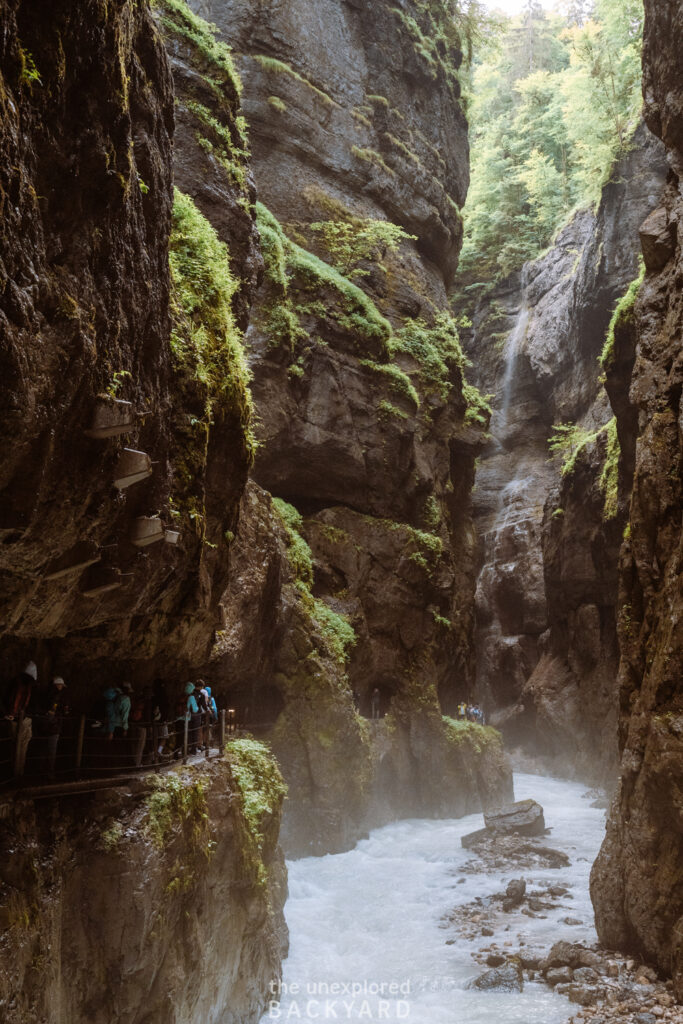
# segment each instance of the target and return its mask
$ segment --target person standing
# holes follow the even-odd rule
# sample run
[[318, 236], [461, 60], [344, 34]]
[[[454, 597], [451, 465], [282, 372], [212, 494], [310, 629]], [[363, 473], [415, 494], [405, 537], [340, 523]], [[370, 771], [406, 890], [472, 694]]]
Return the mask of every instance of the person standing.
[[10, 729], [15, 744], [13, 769], [15, 776], [23, 776], [28, 747], [32, 734], [32, 718], [27, 714], [34, 685], [37, 681], [37, 667], [35, 661], [29, 661], [21, 672], [11, 682], [6, 689], [2, 704], [2, 714], [4, 719], [11, 723]]
[[380, 716], [380, 699], [381, 697], [379, 689], [375, 687], [372, 693], [371, 700], [371, 716], [372, 720], [378, 720]]
[[49, 777], [54, 777], [57, 750], [62, 727], [62, 721], [67, 711], [67, 688], [64, 678], [60, 676], [54, 676], [42, 703], [42, 713], [36, 716], [36, 732], [40, 735], [46, 737], [47, 772]]

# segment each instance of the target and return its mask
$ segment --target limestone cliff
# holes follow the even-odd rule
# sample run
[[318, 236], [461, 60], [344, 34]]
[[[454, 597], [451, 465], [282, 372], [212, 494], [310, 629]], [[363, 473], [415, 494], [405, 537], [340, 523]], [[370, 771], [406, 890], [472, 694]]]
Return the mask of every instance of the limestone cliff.
[[[523, 274], [502, 283], [478, 306], [468, 347], [482, 388], [498, 393], [491, 427], [493, 439], [479, 463], [474, 501], [483, 562], [477, 589], [478, 686], [508, 740], [541, 754], [557, 769], [597, 781], [613, 779], [617, 764], [615, 679], [618, 659], [615, 614], [618, 554], [624, 525], [626, 482], [617, 501], [618, 437], [598, 365], [613, 309], [638, 271], [638, 226], [659, 201], [665, 173], [663, 150], [642, 125], [629, 152], [614, 170], [596, 212], [582, 211], [561, 231], [549, 252], [524, 268]], [[551, 462], [548, 444], [555, 423], [576, 426], [559, 457]]]
[[[228, 549], [224, 534], [234, 528], [250, 459], [246, 384], [239, 372], [237, 318], [244, 318], [249, 288], [237, 289], [219, 266], [224, 252], [194, 207], [179, 198], [172, 226], [171, 143], [174, 121], [172, 80], [163, 47], [146, 5], [57, 2], [38, 18], [33, 4], [9, 2], [2, 5], [0, 184], [4, 207], [0, 240], [2, 344], [1, 348], [3, 451], [0, 459], [2, 576], [0, 664], [7, 679], [30, 654], [42, 672], [61, 671], [70, 678], [72, 699], [87, 701], [92, 679], [119, 678], [137, 663], [148, 679], [161, 656], [166, 672], [179, 671], [206, 655], [217, 620], [217, 605], [227, 578]], [[237, 95], [227, 53], [180, 32], [176, 65], [194, 55], [193, 85], [199, 102], [203, 91], [220, 91], [223, 117], [237, 134]], [[248, 270], [255, 243], [249, 216], [238, 256]], [[241, 181], [230, 181], [233, 206], [248, 189], [243, 155]], [[198, 345], [200, 319], [208, 332]]]
[[159, 1022], [178, 1024], [258, 1021], [267, 1003], [270, 983], [280, 977], [280, 963], [288, 941], [282, 913], [286, 892], [286, 871], [277, 843], [282, 793], [276, 769], [260, 797], [264, 802], [258, 820], [250, 820], [229, 762], [218, 760], [153, 779], [134, 781], [85, 794], [16, 803], [0, 835], [0, 1012], [6, 1024], [69, 1024], [82, 1020], [95, 1024]]
[[628, 949], [656, 963], [665, 973], [673, 973], [676, 995], [683, 1000], [683, 923], [681, 773], [683, 757], [681, 686], [683, 639], [681, 635], [681, 456], [683, 441], [681, 326], [681, 270], [683, 262], [679, 226], [683, 209], [680, 186], [683, 163], [683, 70], [680, 45], [683, 34], [683, 14], [676, 0], [645, 0], [644, 90], [647, 122], [666, 144], [670, 169], [664, 201], [640, 229], [647, 272], [632, 313], [617, 332], [607, 381], [615, 397], [620, 429], [629, 436], [633, 487], [626, 537], [620, 560], [618, 621], [621, 656], [618, 679], [621, 782], [609, 819], [606, 841], [593, 871], [591, 889], [601, 941]]
[[[372, 749], [382, 727], [369, 725], [355, 710], [369, 716], [372, 691], [379, 688], [398, 760], [406, 763], [404, 795], [393, 798], [394, 813], [441, 813], [446, 806], [436, 750], [448, 761], [450, 751], [441, 712], [452, 712], [472, 684], [474, 536], [468, 508], [474, 461], [488, 416], [485, 406], [465, 380], [465, 361], [446, 297], [461, 242], [460, 207], [467, 187], [468, 134], [459, 99], [460, 42], [443, 13], [429, 14], [421, 4], [328, 2], [322, 5], [195, 0], [193, 9], [216, 24], [234, 49], [244, 84], [244, 110], [250, 124], [265, 270], [247, 337], [259, 444], [253, 475], [256, 484], [243, 504], [240, 529], [233, 552], [234, 584], [223, 595], [224, 622], [207, 673], [228, 689], [239, 713], [253, 726], [267, 728], [292, 789], [284, 833], [288, 850], [320, 852], [347, 847], [366, 825], [379, 763], [390, 748]], [[399, 245], [381, 244], [349, 258], [334, 239], [355, 239], [379, 220], [400, 226]], [[501, 761], [496, 782], [483, 798], [496, 800], [510, 785]], [[259, 645], [244, 627], [245, 618], [267, 643]]]

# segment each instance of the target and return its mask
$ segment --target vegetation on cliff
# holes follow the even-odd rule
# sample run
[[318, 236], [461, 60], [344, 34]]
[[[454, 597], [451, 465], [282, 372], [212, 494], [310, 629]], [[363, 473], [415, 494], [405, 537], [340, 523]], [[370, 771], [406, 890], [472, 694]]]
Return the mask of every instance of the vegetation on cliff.
[[596, 0], [592, 17], [586, 17], [584, 4], [567, 17], [551, 14], [532, 3], [523, 15], [504, 21], [502, 34], [479, 49], [480, 57], [473, 72], [473, 96], [470, 112], [472, 147], [472, 181], [465, 209], [465, 238], [460, 267], [460, 287], [475, 288], [504, 276], [539, 254], [550, 242], [554, 232], [574, 207], [596, 202], [616, 160], [623, 154], [638, 123], [642, 103], [640, 57], [643, 22], [642, 0]]

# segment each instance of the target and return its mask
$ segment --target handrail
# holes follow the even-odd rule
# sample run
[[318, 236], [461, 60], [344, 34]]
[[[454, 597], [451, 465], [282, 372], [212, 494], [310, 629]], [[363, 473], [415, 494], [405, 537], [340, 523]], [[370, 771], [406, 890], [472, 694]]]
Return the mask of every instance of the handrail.
[[[209, 712], [201, 712], [200, 722], [192, 722], [189, 713], [170, 719], [151, 721], [129, 721], [127, 733], [109, 738], [104, 722], [81, 714], [78, 719], [66, 717], [59, 719], [58, 731], [50, 734], [32, 733], [31, 716], [21, 715], [11, 723], [11, 735], [0, 736], [0, 791], [7, 793], [12, 790], [25, 798], [27, 793], [40, 791], [46, 794], [72, 790], [74, 783], [85, 785], [88, 781], [110, 785], [115, 779], [133, 777], [152, 771], [158, 772], [171, 767], [181, 759], [183, 764], [187, 764], [192, 752], [209, 759], [217, 749], [219, 757], [224, 750], [227, 735], [238, 733], [234, 719], [226, 723], [226, 710], [220, 710], [217, 721], [211, 720]], [[172, 751], [160, 752], [160, 740], [164, 746], [171, 734], [175, 737]], [[65, 722], [71, 725], [78, 721], [77, 730], [63, 728]], [[96, 731], [86, 731], [87, 724], [100, 726]], [[54, 781], [57, 774], [63, 776], [62, 780]], [[218, 726], [218, 745], [214, 734]]]

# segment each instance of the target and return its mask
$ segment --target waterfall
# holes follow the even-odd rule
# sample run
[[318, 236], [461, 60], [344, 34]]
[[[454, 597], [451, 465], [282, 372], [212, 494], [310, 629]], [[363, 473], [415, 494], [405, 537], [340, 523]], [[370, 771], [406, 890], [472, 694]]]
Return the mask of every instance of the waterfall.
[[505, 344], [503, 355], [505, 369], [503, 378], [501, 395], [502, 401], [500, 412], [500, 424], [499, 431], [502, 436], [508, 428], [509, 407], [515, 378], [516, 363], [524, 342], [526, 335], [529, 318], [529, 308], [524, 300], [519, 311], [515, 325], [508, 337]]

